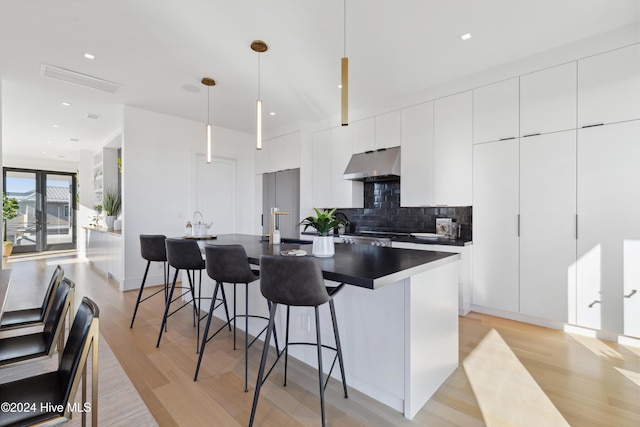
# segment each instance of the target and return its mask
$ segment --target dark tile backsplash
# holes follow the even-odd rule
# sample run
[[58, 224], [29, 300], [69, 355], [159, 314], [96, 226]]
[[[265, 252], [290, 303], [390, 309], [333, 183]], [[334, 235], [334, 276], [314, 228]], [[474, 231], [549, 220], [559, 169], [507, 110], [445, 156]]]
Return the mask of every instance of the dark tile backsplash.
[[454, 207], [400, 207], [400, 180], [372, 182], [364, 182], [364, 208], [348, 209], [340, 209], [336, 212], [341, 212], [349, 219], [350, 225], [349, 232], [373, 231], [412, 232], [435, 232], [435, 218], [454, 218], [457, 223], [462, 225], [462, 237], [466, 240], [471, 240], [472, 232], [471, 226], [472, 222], [472, 206]]

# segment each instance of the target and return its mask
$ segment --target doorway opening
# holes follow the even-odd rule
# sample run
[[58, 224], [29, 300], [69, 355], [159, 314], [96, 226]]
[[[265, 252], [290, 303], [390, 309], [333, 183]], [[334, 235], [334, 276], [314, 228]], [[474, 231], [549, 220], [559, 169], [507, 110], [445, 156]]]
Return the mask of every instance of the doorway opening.
[[76, 211], [77, 207], [76, 200], [77, 186], [75, 173], [13, 168], [4, 167], [3, 172], [3, 186], [6, 196], [17, 199], [19, 206], [18, 217], [4, 222], [4, 231], [5, 241], [13, 242], [13, 253], [22, 253], [77, 249]]

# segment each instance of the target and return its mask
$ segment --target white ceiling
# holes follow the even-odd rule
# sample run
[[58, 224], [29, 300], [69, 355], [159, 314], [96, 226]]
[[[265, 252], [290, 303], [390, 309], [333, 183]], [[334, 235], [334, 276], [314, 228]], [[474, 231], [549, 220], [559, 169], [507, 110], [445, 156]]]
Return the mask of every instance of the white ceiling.
[[[271, 129], [302, 120], [313, 122], [340, 114], [340, 58], [343, 53], [343, 0], [192, 0], [170, 1], [146, 0], [0, 0], [0, 76], [2, 80], [2, 142], [4, 155], [77, 161], [79, 149], [96, 150], [120, 131], [123, 104], [204, 122], [207, 118], [207, 92], [200, 83], [201, 77], [213, 77], [218, 84], [211, 89], [211, 124], [254, 133], [254, 111], [257, 94], [258, 55], [248, 47], [255, 38], [266, 41], [270, 49], [261, 56], [261, 89], [265, 113], [276, 111], [276, 116], [265, 115], [265, 128]], [[637, 22], [640, 16], [640, 0], [347, 0], [347, 55], [350, 59], [350, 109], [363, 109], [451, 80]], [[122, 84], [114, 95], [53, 80], [39, 75], [43, 62]], [[472, 38], [464, 43], [458, 36], [470, 31]], [[82, 58], [85, 51], [97, 56], [93, 61]], [[87, 112], [100, 115], [98, 120], [86, 119]], [[68, 108], [60, 105], [64, 101], [72, 103]]]

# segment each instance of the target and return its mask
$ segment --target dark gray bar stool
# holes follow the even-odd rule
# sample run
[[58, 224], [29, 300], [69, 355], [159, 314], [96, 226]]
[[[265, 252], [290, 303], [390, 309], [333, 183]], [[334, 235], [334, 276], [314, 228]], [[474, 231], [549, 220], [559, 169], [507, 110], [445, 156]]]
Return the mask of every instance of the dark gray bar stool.
[[[261, 387], [266, 379], [264, 375], [269, 346], [271, 332], [274, 327], [275, 317], [278, 304], [287, 305], [286, 326], [286, 341], [284, 351], [278, 352], [276, 360], [267, 374], [267, 378], [283, 352], [285, 354], [285, 364], [284, 385], [286, 387], [288, 346], [298, 344], [313, 345], [317, 346], [318, 364], [318, 373], [322, 420], [322, 425], [326, 426], [324, 392], [337, 358], [340, 366], [345, 399], [348, 398], [347, 386], [345, 377], [343, 360], [337, 324], [333, 297], [343, 288], [344, 284], [334, 287], [325, 287], [321, 269], [316, 259], [309, 257], [290, 257], [267, 255], [263, 255], [260, 260], [261, 274], [261, 292], [266, 299], [271, 302], [270, 317], [257, 379], [249, 426], [253, 425]], [[306, 306], [315, 308], [316, 338], [316, 343], [288, 343], [290, 306]], [[322, 344], [319, 317], [319, 305], [329, 303], [336, 346], [332, 347]], [[337, 351], [325, 383], [323, 379], [322, 347]]]
[[[165, 245], [166, 235], [148, 235], [140, 234], [140, 243], [141, 255], [143, 259], [147, 260], [147, 263], [143, 278], [138, 295], [131, 322], [130, 327], [132, 329], [138, 309], [140, 303], [143, 302], [159, 293], [164, 291], [165, 305], [168, 295], [169, 267], [167, 263], [167, 259]], [[142, 297], [145, 284], [150, 266], [152, 262], [163, 262], [164, 284], [163, 288], [143, 298]]]
[[[196, 353], [200, 347], [200, 318], [201, 288], [202, 270], [205, 270], [205, 261], [202, 256], [198, 243], [195, 240], [167, 238], [165, 242], [168, 264], [176, 270], [166, 303], [161, 327], [157, 343], [158, 348], [160, 343], [168, 318], [175, 313], [189, 304], [193, 304], [193, 311], [194, 327], [198, 318], [197, 327]], [[180, 289], [187, 289], [191, 294], [191, 300], [186, 302], [170, 313], [170, 307], [173, 302], [181, 298], [181, 295], [173, 299], [173, 293], [176, 288], [177, 277], [180, 270], [185, 270], [188, 277], [189, 287], [177, 287]], [[198, 291], [198, 296], [196, 297], [194, 286], [195, 276], [197, 270], [199, 274]], [[225, 310], [228, 323], [229, 317], [226, 299], [223, 292], [222, 300]], [[213, 306], [216, 300], [211, 297], [211, 303]]]
[[[258, 279], [259, 272], [251, 269], [245, 249], [240, 245], [205, 245], [206, 268], [208, 274], [216, 283], [213, 297], [215, 301], [219, 288], [224, 296], [224, 288], [223, 283], [233, 283], [233, 294], [234, 298], [233, 305], [233, 317], [234, 351], [236, 347], [236, 317], [245, 317], [245, 392], [248, 392], [248, 349], [268, 327], [266, 325], [251, 342], [249, 342], [248, 331], [248, 324], [249, 318], [258, 318], [269, 320], [266, 316], [250, 315], [248, 307], [249, 301], [248, 285]], [[218, 334], [229, 322], [223, 325], [209, 337], [209, 330], [214, 306], [212, 303], [210, 310], [201, 345], [199, 357], [193, 381], [197, 380], [202, 358], [206, 343]], [[236, 285], [240, 283], [245, 285], [245, 309], [244, 314], [236, 314]], [[278, 348], [277, 335], [276, 337], [276, 347]], [[267, 301], [269, 308], [271, 308], [271, 303]]]

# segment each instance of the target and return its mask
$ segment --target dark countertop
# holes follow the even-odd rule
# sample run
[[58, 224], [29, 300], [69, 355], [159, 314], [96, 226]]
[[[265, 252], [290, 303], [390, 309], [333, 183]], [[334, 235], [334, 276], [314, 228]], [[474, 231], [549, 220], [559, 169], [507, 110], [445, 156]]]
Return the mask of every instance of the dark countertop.
[[[327, 258], [316, 258], [320, 264], [325, 279], [345, 283], [370, 289], [374, 289], [383, 286], [460, 259], [460, 254], [431, 251], [424, 251], [408, 249], [377, 247], [365, 245], [356, 245], [335, 243], [335, 257]], [[270, 246], [267, 242], [261, 241], [261, 236], [238, 234], [218, 235], [216, 239], [197, 241], [202, 246], [209, 244], [241, 244], [246, 250], [250, 263], [259, 264], [260, 256], [264, 254], [278, 254], [282, 251], [297, 248], [304, 249], [310, 256], [312, 248], [311, 244], [283, 244]]]
[[[420, 244], [438, 245], [457, 246], [468, 246], [472, 244], [472, 240], [463, 238], [450, 239], [446, 238], [436, 238], [434, 239], [418, 238], [408, 235], [404, 236], [395, 236], [391, 237], [391, 242], [402, 242]], [[352, 235], [357, 236], [370, 236], [370, 234], [355, 233], [335, 236], [333, 237], [347, 237]], [[301, 235], [312, 237], [318, 233], [313, 232], [302, 232]]]

